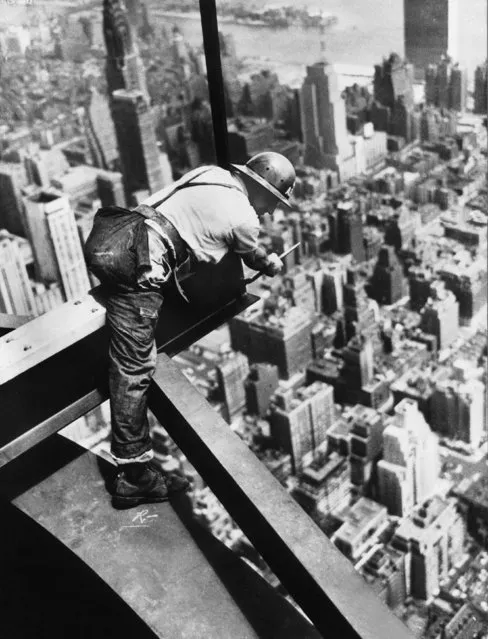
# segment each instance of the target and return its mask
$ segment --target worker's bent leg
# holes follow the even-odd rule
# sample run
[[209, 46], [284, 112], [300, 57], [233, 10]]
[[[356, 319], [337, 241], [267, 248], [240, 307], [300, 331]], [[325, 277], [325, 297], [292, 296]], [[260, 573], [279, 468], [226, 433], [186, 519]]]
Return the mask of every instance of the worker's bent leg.
[[155, 367], [157, 355], [154, 334], [163, 298], [159, 292], [134, 290], [130, 292], [117, 292], [110, 295], [106, 303], [107, 321], [111, 334], [109, 353], [109, 384], [112, 426], [112, 453], [119, 463], [126, 461], [144, 461], [152, 450], [147, 413], [147, 392]]

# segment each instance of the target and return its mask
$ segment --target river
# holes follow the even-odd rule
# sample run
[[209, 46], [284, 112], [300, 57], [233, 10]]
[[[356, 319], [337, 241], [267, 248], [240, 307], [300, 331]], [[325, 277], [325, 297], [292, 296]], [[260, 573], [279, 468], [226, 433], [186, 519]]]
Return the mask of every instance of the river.
[[[403, 30], [403, 0], [294, 0], [294, 5], [321, 8], [324, 12], [337, 15], [339, 23], [325, 31], [325, 57], [333, 64], [372, 66], [393, 51], [404, 55]], [[234, 35], [238, 57], [269, 62], [268, 67], [279, 69], [298, 70], [303, 74], [305, 65], [316, 62], [320, 55], [320, 32], [315, 29], [305, 29], [295, 26], [284, 29], [240, 25], [223, 22], [220, 26], [220, 31]], [[460, 5], [459, 25], [460, 35], [460, 62], [467, 67], [472, 76], [475, 67], [487, 58], [487, 0], [461, 0]], [[150, 5], [151, 16], [169, 24], [176, 24], [192, 46], [200, 46], [202, 41], [201, 28], [198, 18], [163, 16], [155, 0]]]

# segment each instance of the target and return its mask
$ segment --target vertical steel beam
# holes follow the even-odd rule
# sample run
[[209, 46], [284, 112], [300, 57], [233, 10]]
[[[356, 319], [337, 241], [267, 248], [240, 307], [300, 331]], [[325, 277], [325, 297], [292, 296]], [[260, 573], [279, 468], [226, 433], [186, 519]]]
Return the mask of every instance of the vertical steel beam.
[[200, 0], [200, 9], [204, 48], [207, 71], [207, 77], [212, 115], [214, 138], [217, 160], [219, 166], [226, 168], [229, 161], [227, 125], [225, 102], [225, 96], [220, 51], [216, 4], [215, 0]]

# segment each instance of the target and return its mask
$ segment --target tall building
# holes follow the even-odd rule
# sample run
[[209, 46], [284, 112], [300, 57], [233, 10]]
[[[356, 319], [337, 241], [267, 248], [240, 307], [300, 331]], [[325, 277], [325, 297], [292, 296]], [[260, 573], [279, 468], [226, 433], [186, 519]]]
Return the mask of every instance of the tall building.
[[0, 230], [0, 312], [17, 315], [28, 315], [35, 314], [35, 304], [33, 295], [24, 260], [17, 243], [14, 237], [5, 230]]
[[278, 387], [279, 383], [278, 368], [272, 365], [263, 363], [259, 364], [255, 364], [251, 366], [249, 375], [244, 385], [246, 398], [246, 409], [248, 413], [262, 417], [266, 414], [269, 406], [270, 399]]
[[341, 373], [343, 378], [350, 384], [352, 388], [360, 388], [371, 385], [373, 381], [374, 369], [373, 347], [371, 339], [359, 333], [351, 339], [347, 345], [342, 351], [341, 356], [344, 363]]
[[312, 320], [309, 312], [299, 307], [291, 307], [282, 311], [278, 309], [273, 312], [261, 312], [245, 317], [234, 318], [230, 323], [232, 346], [233, 350], [239, 350], [247, 356], [250, 363], [258, 363], [263, 362], [276, 365], [281, 378], [288, 379], [300, 371], [304, 371], [306, 366], [312, 357], [311, 333], [312, 329]]
[[296, 473], [312, 456], [314, 450], [311, 417], [309, 402], [303, 401], [299, 398], [292, 398], [288, 399], [278, 392], [272, 399], [271, 410], [269, 419], [270, 425], [270, 432], [277, 448], [281, 449], [291, 455], [293, 471]]
[[470, 534], [483, 548], [488, 549], [488, 476], [480, 472], [480, 476], [469, 483], [465, 490], [460, 491], [459, 498], [464, 507], [467, 524], [467, 528]]
[[424, 307], [427, 301], [430, 296], [431, 286], [434, 280], [434, 274], [431, 269], [418, 266], [419, 267], [410, 267], [408, 274], [409, 286], [410, 308], [418, 312]]
[[86, 108], [86, 118], [85, 125], [86, 135], [90, 149], [94, 165], [95, 166], [103, 169], [112, 170], [116, 169], [118, 165], [118, 151], [116, 134], [108, 100], [93, 87]]
[[382, 547], [378, 548], [368, 559], [361, 568], [360, 572], [367, 583], [374, 588], [379, 597], [392, 609], [404, 603], [407, 593], [406, 575], [407, 575], [405, 555], [390, 546]]
[[475, 74], [474, 99], [474, 112], [479, 114], [486, 115], [488, 110], [488, 61], [483, 64], [476, 67]]
[[443, 266], [438, 271], [439, 277], [444, 281], [446, 288], [453, 292], [459, 304], [459, 316], [462, 324], [469, 324], [470, 320], [478, 313], [486, 302], [486, 290], [488, 277], [486, 259], [482, 257], [472, 261], [468, 260]]
[[349, 340], [359, 332], [372, 337], [377, 333], [377, 327], [375, 313], [372, 307], [373, 303], [368, 297], [364, 289], [364, 285], [360, 280], [357, 272], [354, 267], [347, 268], [346, 281], [343, 286], [344, 311], [344, 315], [346, 334], [346, 339]]
[[108, 206], [113, 205], [122, 207], [126, 206], [125, 196], [121, 173], [109, 171], [99, 171], [97, 175], [97, 190], [102, 206]]
[[307, 74], [301, 89], [301, 117], [305, 154], [304, 163], [319, 168], [327, 168], [338, 171], [342, 160], [349, 157], [352, 152], [348, 137], [346, 122], [346, 108], [338, 84], [338, 78], [332, 67], [325, 62], [320, 62], [307, 67]]
[[109, 97], [115, 90], [140, 91], [144, 101], [149, 102], [144, 65], [139, 52], [134, 28], [130, 23], [128, 12], [122, 0], [104, 0], [103, 11], [103, 29], [107, 53], [106, 64], [106, 75]]
[[23, 222], [23, 211], [22, 190], [28, 183], [28, 179], [25, 167], [23, 163], [4, 162], [0, 162], [0, 228], [5, 228], [10, 232], [19, 235], [25, 235], [25, 230]]
[[322, 287], [322, 301], [321, 310], [324, 314], [331, 315], [337, 311], [342, 311], [343, 307], [343, 283], [345, 274], [343, 266], [339, 263], [325, 263], [322, 270], [323, 274]]
[[454, 58], [458, 58], [459, 34], [458, 0], [404, 0], [404, 35], [405, 53], [407, 60], [413, 64], [417, 73], [423, 74], [427, 65], [436, 61], [443, 55], [447, 54]]
[[485, 431], [485, 386], [481, 381], [474, 379], [467, 381], [449, 379], [437, 382], [429, 402], [430, 423], [433, 429], [441, 435], [447, 437], [460, 440], [466, 443], [474, 450], [478, 449]]
[[383, 433], [383, 459], [378, 462], [378, 479], [379, 501], [386, 505], [390, 514], [402, 517], [409, 514], [415, 504], [420, 503], [433, 494], [436, 488], [440, 470], [439, 461], [438, 438], [432, 432], [414, 400], [404, 399], [395, 408], [395, 415], [390, 424], [387, 425]]
[[456, 507], [456, 501], [452, 499], [446, 500], [438, 496], [434, 496], [430, 499], [422, 501], [412, 514], [403, 520], [395, 532], [391, 545], [398, 550], [408, 553], [407, 558], [409, 565], [407, 570], [408, 580], [408, 590], [414, 599], [429, 600], [438, 592], [440, 583], [448, 577], [449, 570], [463, 557], [463, 544], [465, 536], [465, 528], [463, 520]]
[[384, 420], [382, 415], [376, 411], [365, 407], [361, 407], [362, 412], [355, 420], [350, 432], [350, 458], [351, 480], [352, 484], [358, 487], [366, 488], [368, 483], [372, 479], [374, 466], [382, 449], [383, 440]]
[[293, 495], [306, 511], [324, 516], [347, 506], [350, 500], [351, 488], [348, 476], [349, 472], [348, 460], [333, 450], [329, 455], [315, 459], [299, 473], [297, 485], [293, 491]]
[[316, 310], [315, 290], [312, 283], [307, 276], [307, 272], [302, 267], [297, 266], [289, 273], [283, 276], [284, 294], [291, 299], [294, 305], [305, 309], [312, 313]]
[[229, 422], [232, 417], [244, 407], [246, 402], [244, 383], [249, 371], [247, 358], [241, 353], [230, 352], [217, 367], [217, 377]]
[[436, 64], [432, 63], [428, 65], [426, 72], [425, 97], [428, 104], [432, 104], [443, 109], [450, 109], [457, 112], [464, 111], [466, 107], [468, 82], [466, 69], [453, 62], [449, 57], [443, 56], [440, 62]]
[[465, 110], [466, 108], [468, 92], [468, 81], [467, 70], [461, 67], [456, 63], [453, 69], [452, 68], [449, 89], [449, 107], [451, 110], [460, 112]]
[[132, 193], [141, 190], [146, 190], [152, 193], [164, 187], [164, 185], [152, 114], [140, 91], [117, 90], [112, 93], [112, 111], [118, 143], [123, 176], [128, 199]]
[[25, 198], [26, 214], [26, 223], [35, 258], [36, 271], [40, 280], [44, 282], [61, 282], [66, 300], [71, 299], [85, 295], [90, 287], [89, 279], [74, 214], [67, 198], [61, 193], [54, 190], [39, 190]]
[[337, 253], [346, 255], [350, 253], [356, 262], [360, 262], [364, 261], [366, 256], [363, 241], [363, 231], [362, 216], [356, 205], [353, 201], [349, 200], [337, 203]]
[[425, 305], [421, 311], [421, 316], [420, 327], [423, 332], [437, 336], [438, 348], [443, 349], [449, 346], [458, 336], [459, 322], [459, 304], [454, 294], [450, 291], [446, 289], [442, 281], [436, 280], [431, 284], [430, 295]]
[[333, 387], [320, 382], [316, 382], [307, 387], [300, 388], [295, 395], [289, 391], [282, 392], [278, 390], [272, 398], [270, 417], [271, 435], [279, 447], [292, 456], [292, 465], [295, 472], [311, 461], [316, 451], [322, 448], [327, 440], [327, 432], [334, 422], [335, 416], [335, 410], [333, 394]]
[[409, 108], [413, 107], [414, 101], [413, 91], [414, 73], [413, 65], [406, 61], [402, 60], [398, 54], [392, 53], [388, 59], [384, 59], [381, 65], [375, 65], [374, 86], [374, 97], [377, 102], [393, 110], [399, 97], [403, 97], [405, 106]]
[[370, 282], [371, 290], [370, 296], [381, 304], [391, 305], [402, 298], [404, 289], [403, 270], [392, 246], [385, 246], [380, 250]]

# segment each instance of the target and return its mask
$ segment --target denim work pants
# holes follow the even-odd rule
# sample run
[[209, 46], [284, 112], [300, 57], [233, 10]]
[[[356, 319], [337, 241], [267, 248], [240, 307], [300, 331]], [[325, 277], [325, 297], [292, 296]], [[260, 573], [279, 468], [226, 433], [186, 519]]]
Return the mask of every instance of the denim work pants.
[[109, 362], [109, 385], [112, 431], [111, 452], [115, 458], [123, 459], [136, 458], [152, 450], [147, 413], [147, 391], [155, 369], [157, 355], [154, 334], [164, 296], [158, 290], [142, 290], [135, 288], [131, 290], [111, 290], [106, 296], [107, 325], [110, 331]]

